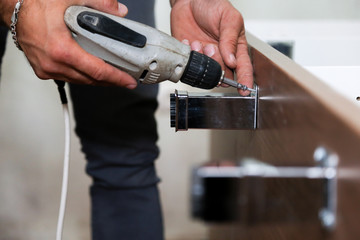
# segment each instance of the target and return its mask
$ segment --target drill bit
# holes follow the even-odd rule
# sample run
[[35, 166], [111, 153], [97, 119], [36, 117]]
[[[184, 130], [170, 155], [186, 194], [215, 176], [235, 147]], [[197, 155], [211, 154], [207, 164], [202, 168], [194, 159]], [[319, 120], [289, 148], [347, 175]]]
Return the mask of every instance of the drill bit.
[[235, 81], [224, 77], [222, 81], [222, 83], [228, 84], [228, 85], [236, 88], [239, 89], [246, 91], [247, 90], [254, 92], [256, 92], [256, 90], [248, 87], [245, 85], [239, 83]]

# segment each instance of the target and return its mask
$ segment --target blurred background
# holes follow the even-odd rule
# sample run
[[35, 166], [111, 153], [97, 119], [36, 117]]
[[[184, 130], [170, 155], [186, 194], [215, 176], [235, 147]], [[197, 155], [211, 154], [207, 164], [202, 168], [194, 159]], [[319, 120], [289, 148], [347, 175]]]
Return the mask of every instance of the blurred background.
[[[34, 74], [22, 53], [16, 49], [10, 37], [2, 68], [0, 94], [0, 240], [39, 240], [55, 238], [56, 225], [61, 185], [64, 131], [62, 110], [56, 88], [52, 81], [40, 81]], [[360, 60], [359, 56], [360, 28], [360, 0], [322, 0], [314, 1], [306, 0], [300, 1], [286, 0], [233, 0], [234, 6], [240, 10], [245, 18], [247, 30], [267, 42], [286, 45], [293, 59], [326, 81], [353, 102], [359, 104], [356, 99], [360, 94]], [[207, 239], [207, 226], [190, 218], [189, 211], [189, 197], [190, 171], [192, 166], [209, 160], [209, 130], [196, 130], [175, 133], [174, 129], [170, 128], [169, 111], [169, 95], [176, 89], [198, 91], [180, 84], [161, 83], [159, 98], [159, 108], [156, 114], [160, 138], [158, 143], [161, 149], [161, 154], [157, 162], [158, 171], [162, 179], [160, 186], [164, 213], [167, 240], [190, 240]], [[65, 222], [64, 239], [90, 239], [89, 218], [89, 206], [88, 187], [91, 181], [84, 173], [85, 161], [77, 138], [73, 133], [72, 138], [68, 204]], [[160, 30], [170, 33], [169, 17], [170, 11], [168, 0], [157, 0], [156, 9], [157, 25]]]

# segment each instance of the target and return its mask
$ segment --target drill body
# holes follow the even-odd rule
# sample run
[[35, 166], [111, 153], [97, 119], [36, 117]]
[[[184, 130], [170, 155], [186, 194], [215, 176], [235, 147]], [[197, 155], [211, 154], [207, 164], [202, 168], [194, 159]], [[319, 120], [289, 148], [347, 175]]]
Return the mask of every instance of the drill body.
[[128, 73], [133, 77], [142, 83], [149, 84], [158, 83], [167, 80], [174, 82], [181, 81], [192, 86], [205, 89], [210, 89], [218, 85], [221, 81], [223, 77], [223, 72], [220, 65], [214, 60], [202, 54], [192, 51], [188, 45], [184, 44], [172, 37], [156, 29], [140, 23], [81, 6], [71, 6], [66, 11], [64, 19], [74, 38], [82, 48], [91, 54], [96, 56], [102, 59], [108, 63]]

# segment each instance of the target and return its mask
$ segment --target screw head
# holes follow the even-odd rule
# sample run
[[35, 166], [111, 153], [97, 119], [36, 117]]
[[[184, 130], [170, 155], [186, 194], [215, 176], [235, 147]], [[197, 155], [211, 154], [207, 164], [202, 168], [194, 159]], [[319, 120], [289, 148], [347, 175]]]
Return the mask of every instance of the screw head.
[[338, 164], [338, 158], [337, 154], [331, 152], [326, 148], [322, 146], [320, 146], [316, 148], [313, 155], [314, 160], [324, 167], [336, 167]]
[[314, 154], [313, 156], [315, 161], [320, 162], [324, 161], [328, 156], [329, 155], [327, 149], [325, 147], [321, 146], [320, 146], [315, 149]]
[[336, 219], [334, 213], [330, 211], [327, 209], [322, 209], [319, 213], [319, 217], [323, 226], [327, 229], [332, 229], [334, 228]]

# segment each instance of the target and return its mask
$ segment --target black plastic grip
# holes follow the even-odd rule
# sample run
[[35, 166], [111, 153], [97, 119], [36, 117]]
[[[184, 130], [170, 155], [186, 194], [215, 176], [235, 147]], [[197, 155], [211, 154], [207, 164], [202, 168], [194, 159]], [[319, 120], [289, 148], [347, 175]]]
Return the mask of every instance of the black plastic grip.
[[217, 86], [221, 78], [222, 74], [222, 69], [219, 63], [213, 59], [203, 54], [199, 53], [193, 50], [190, 55], [189, 60], [182, 76], [180, 79], [181, 82], [185, 83], [194, 87], [205, 89], [211, 89]]
[[88, 31], [116, 40], [135, 47], [143, 48], [146, 44], [147, 40], [145, 36], [138, 33], [119, 23], [108, 17], [101, 14], [88, 11], [85, 11], [80, 13], [77, 17], [77, 21], [80, 26]]

